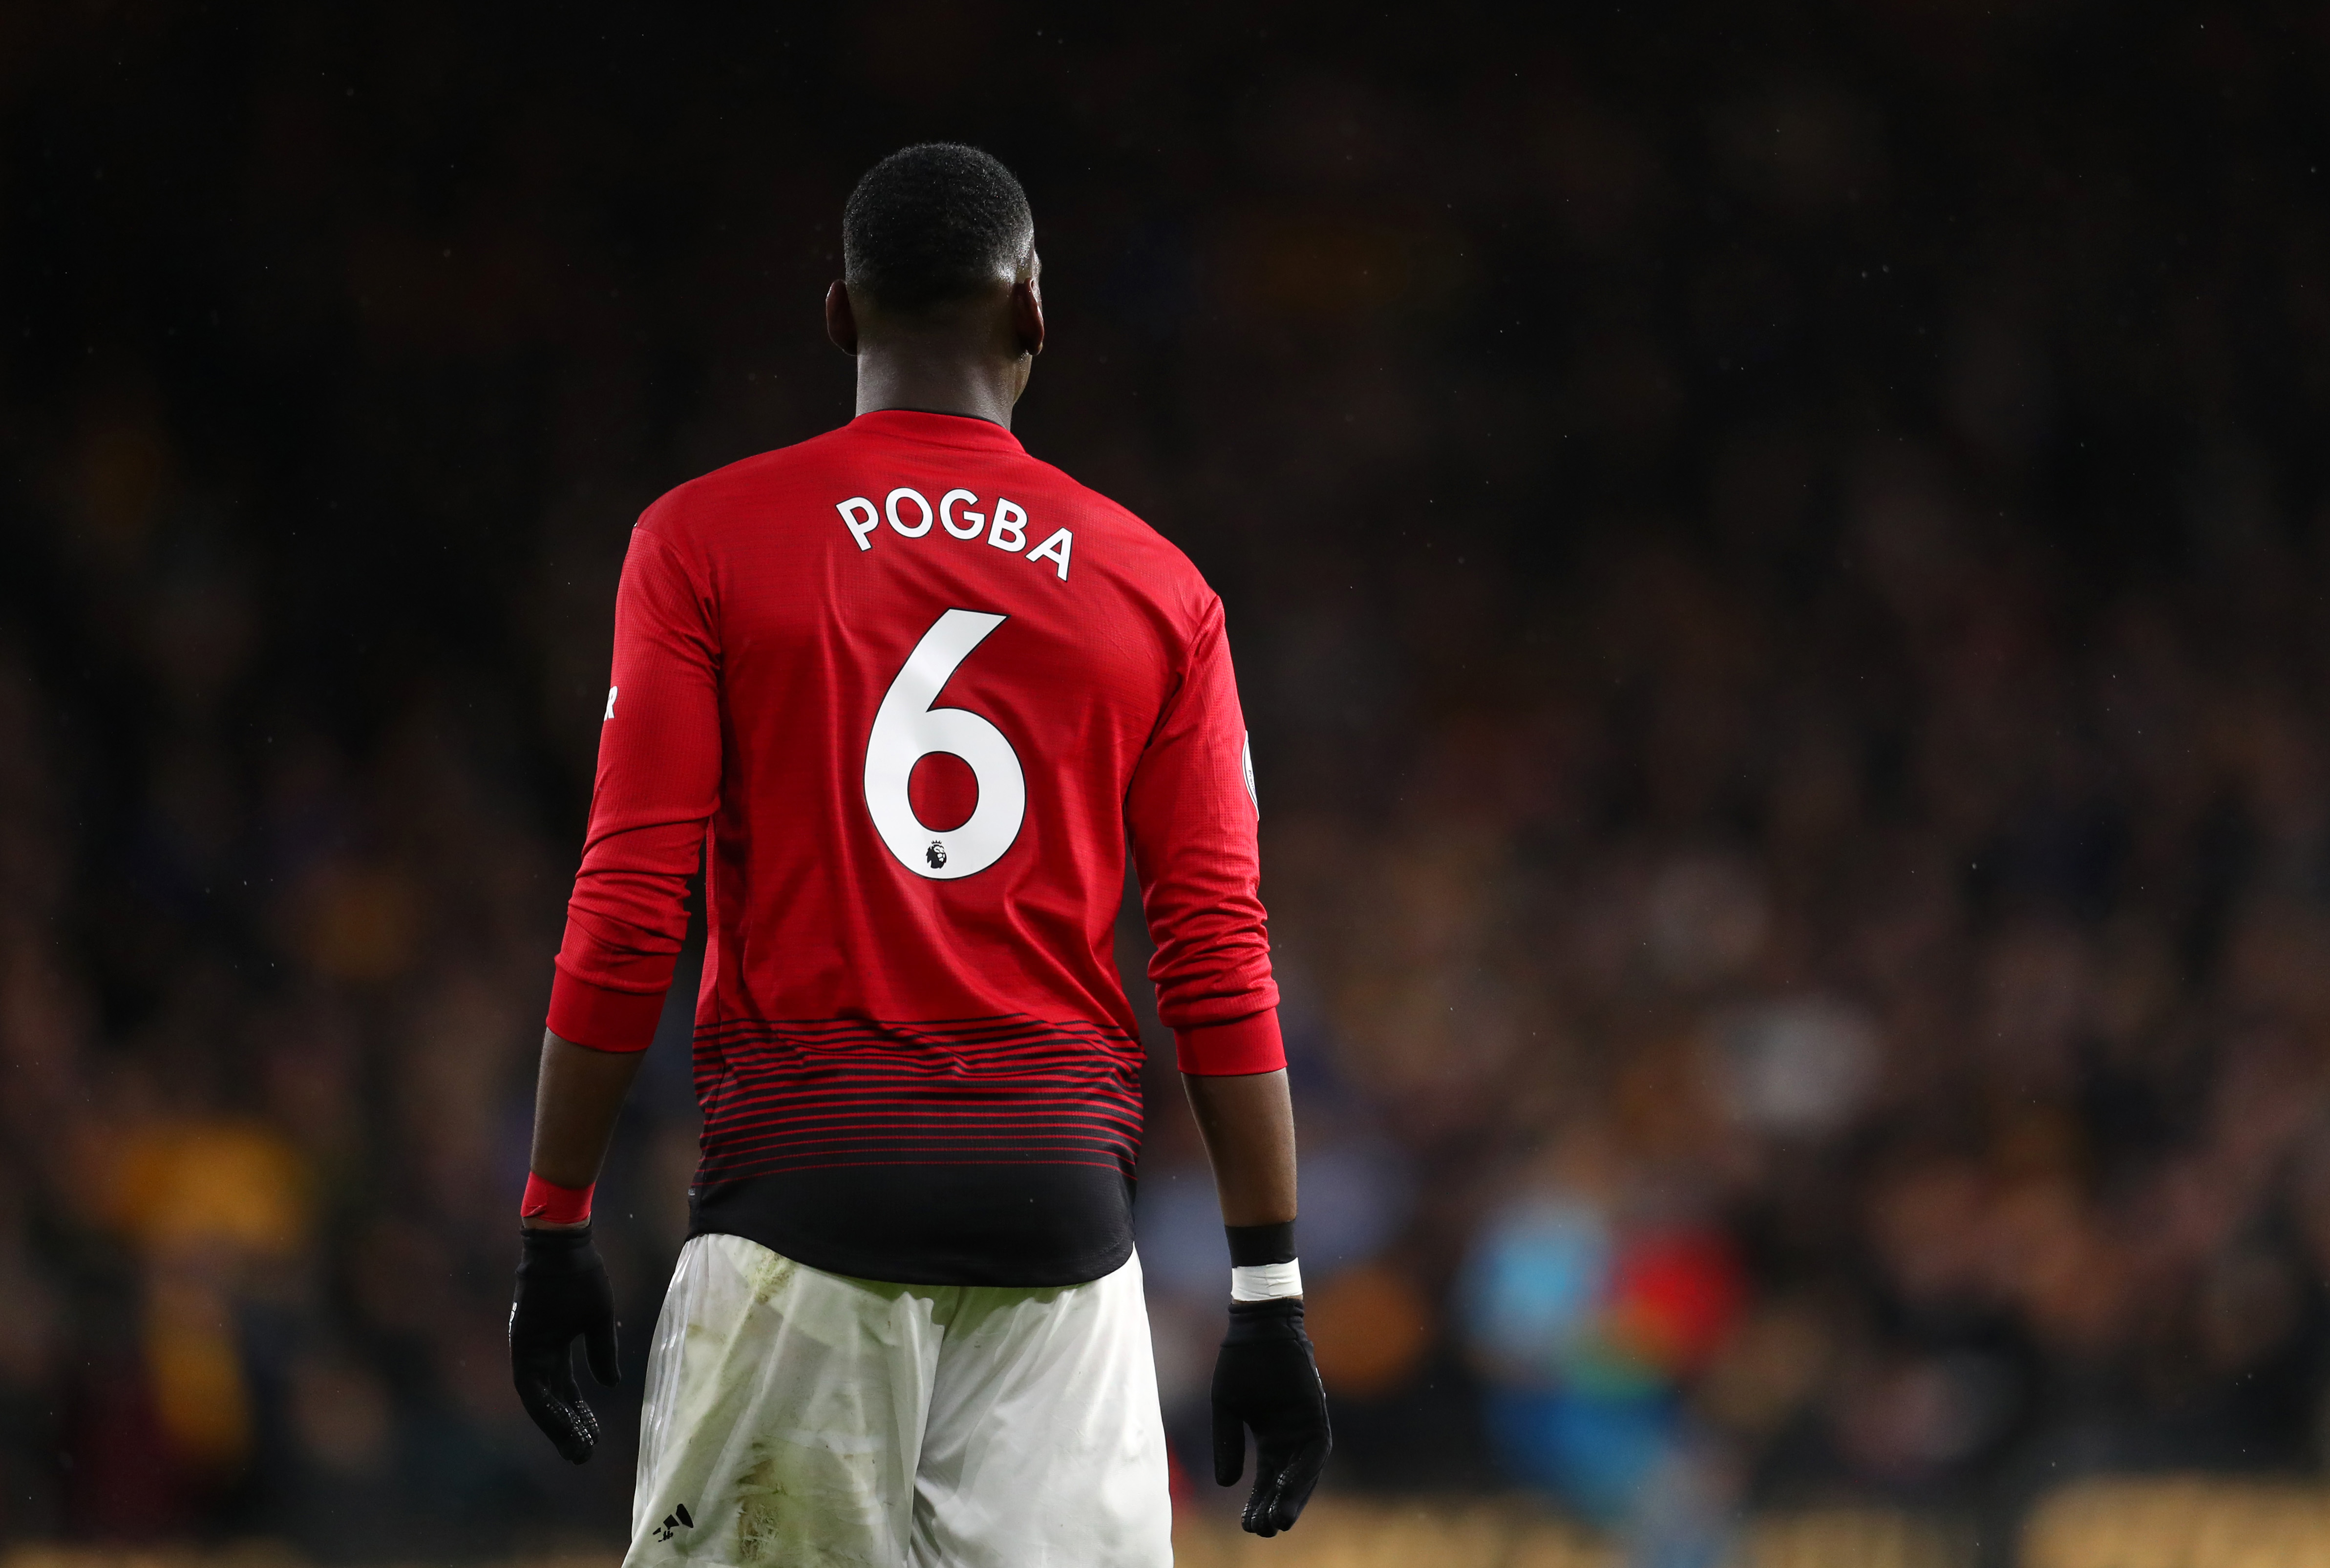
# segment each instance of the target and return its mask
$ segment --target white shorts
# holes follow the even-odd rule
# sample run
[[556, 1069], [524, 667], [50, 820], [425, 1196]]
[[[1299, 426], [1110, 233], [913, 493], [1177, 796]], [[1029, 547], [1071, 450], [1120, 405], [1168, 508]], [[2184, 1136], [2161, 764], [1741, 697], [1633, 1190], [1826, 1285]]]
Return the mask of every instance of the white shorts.
[[1168, 1469], [1138, 1258], [1085, 1285], [1022, 1289], [886, 1284], [825, 1273], [732, 1234], [693, 1237], [683, 1249], [658, 1326], [647, 1381], [629, 1568], [693, 1563], [772, 1568], [1170, 1568], [1172, 1560]]

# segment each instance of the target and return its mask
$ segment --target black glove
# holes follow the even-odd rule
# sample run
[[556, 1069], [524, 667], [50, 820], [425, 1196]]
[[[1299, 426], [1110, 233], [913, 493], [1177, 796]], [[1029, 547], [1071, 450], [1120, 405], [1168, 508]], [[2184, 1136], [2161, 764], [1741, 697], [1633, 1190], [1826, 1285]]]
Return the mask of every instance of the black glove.
[[1211, 1389], [1214, 1466], [1218, 1485], [1236, 1485], [1244, 1471], [1246, 1426], [1255, 1433], [1257, 1458], [1255, 1483], [1241, 1516], [1244, 1530], [1266, 1537], [1293, 1526], [1319, 1478], [1332, 1444], [1325, 1396], [1303, 1325], [1303, 1307], [1299, 1297], [1231, 1304], [1229, 1327], [1218, 1357]]
[[572, 1342], [582, 1337], [589, 1364], [597, 1381], [610, 1387], [620, 1381], [613, 1298], [608, 1276], [586, 1226], [579, 1230], [522, 1229], [523, 1250], [509, 1323], [511, 1361], [516, 1387], [527, 1414], [571, 1463], [587, 1462], [601, 1434], [598, 1419], [580, 1393], [572, 1362]]

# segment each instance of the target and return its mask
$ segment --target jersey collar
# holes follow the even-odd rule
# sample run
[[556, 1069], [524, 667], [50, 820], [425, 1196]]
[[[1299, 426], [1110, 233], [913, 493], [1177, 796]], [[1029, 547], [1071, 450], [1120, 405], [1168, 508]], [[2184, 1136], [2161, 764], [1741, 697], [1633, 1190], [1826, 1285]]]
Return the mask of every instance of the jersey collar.
[[857, 415], [851, 420], [849, 429], [867, 434], [890, 436], [930, 444], [968, 449], [1005, 451], [1024, 455], [1024, 448], [1011, 432], [992, 421], [971, 416], [895, 409], [877, 411]]

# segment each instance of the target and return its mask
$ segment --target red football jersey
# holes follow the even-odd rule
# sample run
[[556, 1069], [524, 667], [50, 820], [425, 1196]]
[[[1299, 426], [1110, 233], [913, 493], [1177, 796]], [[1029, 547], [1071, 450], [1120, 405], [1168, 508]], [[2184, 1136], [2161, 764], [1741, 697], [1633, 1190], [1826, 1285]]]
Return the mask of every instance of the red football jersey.
[[1112, 954], [1128, 836], [1157, 953], [1150, 971], [1185, 1071], [1243, 1074], [1283, 1066], [1258, 874], [1252, 770], [1219, 601], [1185, 556], [1125, 510], [1028, 455], [1007, 430], [977, 419], [891, 410], [685, 484], [649, 506], [634, 530], [618, 594], [614, 653], [588, 836], [557, 963], [548, 1026], [564, 1038], [601, 1050], [639, 1050], [652, 1035], [685, 928], [684, 884], [702, 859], [710, 935], [696, 1014], [696, 1082], [706, 1128], [694, 1201], [696, 1230], [740, 1233], [813, 1266], [865, 1277], [935, 1283], [1066, 1284], [1105, 1274], [1130, 1251], [1129, 1193], [1140, 1132], [1140, 1044]]

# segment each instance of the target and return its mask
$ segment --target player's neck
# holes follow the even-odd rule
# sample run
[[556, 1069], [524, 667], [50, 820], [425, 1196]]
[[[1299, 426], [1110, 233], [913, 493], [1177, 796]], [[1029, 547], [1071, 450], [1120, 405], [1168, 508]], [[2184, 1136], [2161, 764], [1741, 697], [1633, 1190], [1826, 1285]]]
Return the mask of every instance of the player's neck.
[[959, 343], [907, 339], [862, 346], [857, 357], [856, 413], [861, 414], [886, 410], [907, 410], [958, 415], [989, 420], [1009, 430], [1015, 403], [1027, 380], [1026, 362], [964, 353]]

